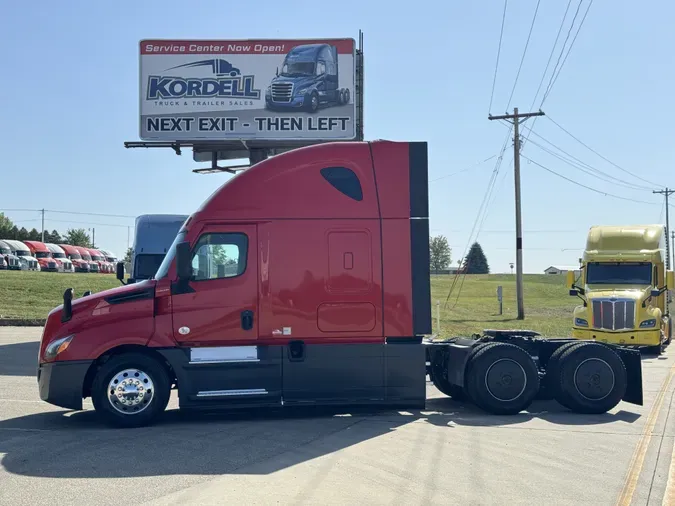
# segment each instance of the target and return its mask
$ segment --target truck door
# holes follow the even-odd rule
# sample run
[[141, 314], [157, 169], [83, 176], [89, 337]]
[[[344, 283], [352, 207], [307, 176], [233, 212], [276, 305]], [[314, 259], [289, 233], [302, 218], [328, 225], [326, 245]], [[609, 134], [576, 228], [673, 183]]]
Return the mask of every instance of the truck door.
[[172, 287], [172, 320], [174, 339], [183, 346], [181, 350], [175, 350], [182, 358], [181, 366], [176, 372], [181, 387], [179, 393], [181, 406], [187, 407], [195, 405], [278, 405], [281, 401], [281, 348], [258, 345], [258, 294], [257, 225], [228, 224], [204, 227], [191, 250], [193, 277], [186, 285]]
[[199, 346], [221, 346], [230, 344], [255, 343], [258, 337], [258, 294], [257, 290], [258, 270], [256, 259], [257, 237], [255, 225], [223, 225], [204, 228], [192, 249], [193, 277], [181, 294], [175, 289], [172, 297], [173, 331], [175, 340], [180, 343], [193, 343]]

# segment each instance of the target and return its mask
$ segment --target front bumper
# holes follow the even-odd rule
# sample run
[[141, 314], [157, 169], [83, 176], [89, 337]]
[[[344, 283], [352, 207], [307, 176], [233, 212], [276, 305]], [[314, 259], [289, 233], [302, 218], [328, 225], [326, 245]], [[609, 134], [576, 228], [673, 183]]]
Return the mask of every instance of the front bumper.
[[[279, 101], [275, 101], [268, 97], [266, 99], [266, 103], [269, 108], [281, 110], [286, 109], [297, 109], [302, 108], [306, 105], [305, 98], [306, 95], [297, 95], [292, 97], [290, 101], [286, 102]], [[309, 95], [306, 96], [309, 98]]]
[[625, 332], [609, 332], [573, 327], [572, 335], [575, 339], [588, 340], [593, 340], [601, 342], [626, 346], [656, 346], [661, 344], [662, 336], [661, 332], [659, 328], [647, 330], [636, 330]]
[[39, 365], [37, 373], [37, 377], [39, 388], [39, 395], [42, 400], [54, 405], [70, 409], [81, 410], [82, 404], [84, 380], [93, 360], [80, 360], [78, 361], [71, 361], [44, 363]]

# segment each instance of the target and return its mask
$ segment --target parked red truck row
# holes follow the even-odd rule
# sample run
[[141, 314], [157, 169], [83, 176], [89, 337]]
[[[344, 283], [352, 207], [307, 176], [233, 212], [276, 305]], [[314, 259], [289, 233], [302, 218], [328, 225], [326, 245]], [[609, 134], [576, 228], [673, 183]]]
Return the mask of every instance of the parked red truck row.
[[32, 255], [37, 258], [41, 271], [54, 272], [72, 272], [72, 262], [66, 258], [55, 258], [53, 253], [47, 244], [37, 241], [22, 241], [30, 250]]
[[99, 250], [92, 248], [86, 248], [92, 259], [92, 261], [96, 262], [98, 266], [98, 272], [103, 273], [110, 273], [114, 272], [114, 267], [111, 263], [107, 261], [105, 255]]
[[89, 249], [81, 246], [74, 246], [75, 250], [78, 252], [81, 257], [89, 266], [89, 272], [96, 273], [100, 271], [98, 262], [94, 261], [91, 256]]
[[72, 288], [65, 291], [63, 304], [50, 312], [40, 342], [38, 377], [41, 399], [69, 409], [82, 409], [82, 398], [91, 397], [96, 411], [108, 422], [126, 427], [151, 423], [166, 407], [172, 386], [177, 386], [180, 408], [235, 408], [261, 406], [350, 405], [356, 404], [424, 408], [427, 372], [440, 391], [459, 398], [465, 396], [489, 412], [507, 414], [525, 409], [542, 389], [574, 411], [600, 413], [612, 408], [621, 400], [642, 404], [640, 352], [574, 339], [544, 339], [528, 331], [488, 332], [479, 339], [454, 338], [441, 342], [425, 339], [431, 332], [427, 150], [426, 143], [374, 142], [329, 143], [297, 149], [260, 162], [226, 182], [185, 222], [153, 279], [73, 299]]
[[90, 264], [87, 260], [83, 259], [78, 248], [78, 247], [70, 245], [64, 244], [60, 244], [59, 246], [64, 252], [67, 257], [73, 264], [75, 272], [90, 272]]

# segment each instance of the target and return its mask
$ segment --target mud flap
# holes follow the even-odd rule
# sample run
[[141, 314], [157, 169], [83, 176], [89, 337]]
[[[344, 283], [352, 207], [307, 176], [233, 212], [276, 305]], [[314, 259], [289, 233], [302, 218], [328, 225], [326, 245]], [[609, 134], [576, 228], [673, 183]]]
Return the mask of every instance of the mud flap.
[[622, 400], [626, 402], [638, 405], [643, 405], [643, 391], [642, 380], [641, 355], [639, 350], [619, 347], [614, 347], [615, 351], [618, 353], [626, 368], [627, 376], [627, 388]]

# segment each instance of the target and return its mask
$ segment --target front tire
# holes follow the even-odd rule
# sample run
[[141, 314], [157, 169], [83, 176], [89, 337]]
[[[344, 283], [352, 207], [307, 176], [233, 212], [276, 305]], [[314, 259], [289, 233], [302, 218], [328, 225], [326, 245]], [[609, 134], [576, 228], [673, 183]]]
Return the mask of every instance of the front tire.
[[315, 90], [310, 94], [310, 99], [307, 108], [308, 108], [308, 112], [312, 113], [316, 113], [318, 111], [319, 107], [319, 97]]
[[165, 367], [152, 357], [138, 353], [128, 353], [111, 357], [98, 371], [93, 382], [91, 396], [96, 412], [107, 424], [119, 427], [138, 427], [151, 424], [166, 408], [170, 395], [171, 382]]

